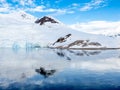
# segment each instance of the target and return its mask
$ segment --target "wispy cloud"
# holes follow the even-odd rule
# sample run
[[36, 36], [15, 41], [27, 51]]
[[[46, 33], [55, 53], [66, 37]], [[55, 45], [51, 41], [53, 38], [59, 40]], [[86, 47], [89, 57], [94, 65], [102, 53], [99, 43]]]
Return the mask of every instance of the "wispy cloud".
[[73, 14], [74, 12], [75, 11], [70, 11], [66, 9], [60, 9], [55, 12], [48, 15], [53, 16], [58, 16], [68, 14]]
[[47, 6], [41, 5], [42, 6], [38, 6], [30, 8], [26, 8], [25, 11], [36, 12], [47, 13], [52, 16], [56, 16], [68, 14], [73, 14], [75, 12], [69, 8], [58, 8], [60, 9], [54, 8], [48, 8]]
[[[11, 5], [5, 0], [0, 0], [0, 12], [8, 12], [13, 11], [20, 10], [32, 12], [36, 13], [34, 12], [47, 13], [53, 15], [61, 15], [74, 13], [74, 11], [72, 10], [69, 9], [71, 8], [57, 8], [53, 7], [55, 8], [48, 6], [50, 5], [43, 5], [41, 3], [43, 3], [43, 0], [40, 0], [40, 3], [39, 4], [41, 4], [41, 5], [36, 5], [35, 0], [14, 0], [11, 2], [16, 3], [18, 4], [13, 6]], [[78, 5], [76, 4], [72, 5], [74, 6]], [[57, 0], [59, 2], [62, 0]], [[49, 1], [48, 4], [50, 4]]]
[[0, 8], [0, 12], [8, 12], [10, 10], [7, 8]]
[[7, 3], [6, 0], [0, 0], [0, 12], [9, 12], [10, 8], [10, 4]]
[[34, 6], [35, 5], [34, 2], [36, 0], [13, 0], [13, 2], [16, 2], [23, 6], [27, 5], [31, 5]]
[[43, 4], [44, 4], [44, 0], [40, 0], [40, 3]]
[[[27, 5], [28, 6], [35, 6], [33, 2], [35, 0], [14, 0], [11, 2], [15, 3], [19, 3], [16, 5], [12, 6], [12, 4], [7, 2], [7, 0], [0, 0], [0, 12], [10, 12], [14, 10], [23, 9], [25, 8], [23, 7]], [[19, 6], [20, 5], [22, 6]]]
[[79, 6], [79, 4], [75, 3], [73, 3], [72, 6], [77, 7], [75, 6]]
[[29, 8], [25, 9], [26, 11], [37, 12], [43, 12], [45, 7], [46, 6], [40, 5], [42, 6], [37, 6], [33, 8]]
[[87, 3], [82, 7], [81, 6], [80, 11], [87, 11], [92, 9], [101, 8], [99, 7], [104, 7], [106, 3], [106, 0], [92, 0], [91, 2]]
[[0, 3], [6, 2], [6, 0], [0, 0]]
[[55, 3], [59, 3], [64, 0], [56, 0]]
[[0, 0], [0, 7], [8, 7], [9, 6], [7, 2], [5, 1], [7, 0]]

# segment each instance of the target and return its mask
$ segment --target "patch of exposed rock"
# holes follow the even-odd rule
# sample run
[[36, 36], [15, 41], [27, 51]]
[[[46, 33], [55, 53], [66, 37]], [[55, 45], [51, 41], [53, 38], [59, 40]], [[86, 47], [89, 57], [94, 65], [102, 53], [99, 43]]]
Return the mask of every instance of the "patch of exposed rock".
[[75, 46], [87, 47], [88, 46], [94, 46], [99, 47], [97, 46], [102, 46], [100, 43], [96, 42], [91, 42], [88, 40], [77, 40], [67, 45], [66, 48], [69, 48]]
[[42, 25], [46, 23], [47, 22], [54, 23], [58, 23], [58, 22], [51, 18], [47, 16], [42, 17], [44, 18], [38, 19], [34, 22], [37, 24], [38, 24]]
[[68, 34], [63, 37], [58, 38], [53, 44], [54, 45], [57, 43], [62, 43], [66, 41], [67, 41], [68, 38], [71, 37], [72, 34]]
[[[72, 42], [67, 44], [68, 45], [63, 46], [61, 45], [55, 46], [55, 48], [68, 49], [74, 47], [78, 46], [76, 47], [80, 48], [87, 47], [98, 47], [103, 46], [98, 42], [93, 42], [89, 40], [76, 40]], [[63, 37], [58, 38], [52, 45], [54, 46], [56, 43], [63, 43], [68, 41], [66, 40], [70, 37], [71, 37], [72, 34], [68, 34]]]

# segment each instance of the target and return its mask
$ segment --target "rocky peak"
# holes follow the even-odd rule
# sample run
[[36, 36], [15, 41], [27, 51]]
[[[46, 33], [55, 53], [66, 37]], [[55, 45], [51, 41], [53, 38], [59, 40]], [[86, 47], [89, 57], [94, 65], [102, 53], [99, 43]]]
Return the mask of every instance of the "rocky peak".
[[34, 22], [38, 24], [38, 22], [41, 26], [42, 25], [47, 22], [54, 23], [60, 23], [55, 20], [47, 16], [42, 17], [44, 18], [38, 19]]

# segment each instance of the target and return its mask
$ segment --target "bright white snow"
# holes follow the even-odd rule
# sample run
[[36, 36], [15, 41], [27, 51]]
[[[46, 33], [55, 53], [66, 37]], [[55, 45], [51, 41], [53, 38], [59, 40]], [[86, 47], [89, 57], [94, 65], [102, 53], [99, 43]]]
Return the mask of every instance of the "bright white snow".
[[[74, 42], [76, 40], [90, 40], [92, 42], [98, 42], [102, 44], [102, 47], [119, 47], [120, 43], [120, 42], [117, 41], [117, 39], [111, 37], [107, 37], [102, 35], [97, 35], [85, 33], [72, 29], [66, 25], [65, 25], [61, 23], [57, 24], [49, 23], [45, 23], [45, 25], [41, 25], [34, 23], [36, 19], [36, 18], [31, 15], [28, 14], [22, 11], [18, 11], [20, 12], [14, 12], [7, 14], [0, 14], [0, 47], [2, 48], [6, 47], [19, 48], [29, 48], [38, 46], [41, 47], [45, 47], [50, 46], [59, 38], [64, 36], [68, 34], [72, 34], [71, 38], [69, 38], [66, 42], [62, 43], [55, 44], [57, 45], [55, 46], [60, 46], [60, 45], [64, 46], [69, 44], [70, 43]], [[77, 48], [79, 48], [78, 46]]]
[[82, 23], [77, 23], [70, 26], [71, 28], [81, 31], [94, 34], [102, 34], [108, 36], [113, 36], [119, 34], [120, 34], [120, 21], [115, 22], [101, 21], [90, 21], [92, 22]]

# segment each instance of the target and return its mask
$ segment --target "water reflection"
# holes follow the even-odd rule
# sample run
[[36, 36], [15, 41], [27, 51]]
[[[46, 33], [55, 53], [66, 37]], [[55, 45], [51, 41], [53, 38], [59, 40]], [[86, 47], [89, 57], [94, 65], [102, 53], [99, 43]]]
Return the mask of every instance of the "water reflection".
[[[57, 50], [53, 50], [58, 56], [66, 59], [67, 60], [72, 60], [71, 56], [72, 55], [76, 56], [80, 56], [80, 57], [84, 56], [88, 56], [97, 55], [101, 53], [101, 51], [97, 50], [98, 51], [90, 50], [92, 51], [88, 50], [90, 51], [80, 50], [67, 50], [59, 49], [55, 49]], [[71, 55], [70, 55], [70, 54], [71, 54]]]
[[0, 49], [0, 90], [22, 90], [36, 90], [40, 89], [44, 90], [57, 89], [55, 90], [62, 89], [85, 90], [90, 89], [94, 90], [99, 89], [99, 90], [112, 89], [120, 89], [120, 79], [119, 81], [120, 75], [120, 61], [119, 57], [120, 55], [120, 51], [118, 50], [95, 51], [91, 51], [91, 50], [87, 51], [81, 50], [69, 50], [49, 49], [32, 49], [25, 51], [27, 50], [22, 49], [15, 51], [14, 51], [10, 49]]
[[[97, 55], [100, 54], [101, 52], [100, 50], [95, 51], [95, 50], [91, 50], [91, 51], [89, 50], [89, 51], [86, 51], [86, 50], [63, 50], [63, 49], [56, 49], [56, 50], [53, 50], [58, 56], [62, 58], [65, 58], [66, 60], [72, 60], [72, 58], [71, 58], [72, 56], [71, 55], [74, 55], [74, 56], [80, 56], [81, 58], [82, 56], [92, 56], [92, 55]], [[70, 55], [70, 54], [72, 54]]]
[[46, 78], [54, 74], [56, 71], [55, 69], [49, 70], [44, 69], [46, 68], [40, 67], [40, 69], [35, 69], [36, 72], [42, 75]]
[[81, 50], [82, 51], [76, 50], [78, 51], [73, 50], [69, 50], [70, 53], [72, 53], [77, 56], [86, 56], [97, 55], [101, 53], [101, 51], [97, 50], [98, 51], [91, 50], [93, 51], [89, 51]]
[[67, 53], [63, 52], [65, 51], [63, 50], [58, 49], [58, 50], [54, 52], [60, 57], [62, 57], [68, 60], [71, 60], [71, 58], [65, 54]]

